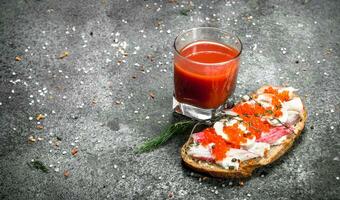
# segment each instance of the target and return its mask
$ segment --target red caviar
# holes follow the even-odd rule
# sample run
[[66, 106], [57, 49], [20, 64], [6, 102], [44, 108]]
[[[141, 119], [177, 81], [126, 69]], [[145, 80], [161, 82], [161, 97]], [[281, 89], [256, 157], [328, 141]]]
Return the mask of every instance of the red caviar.
[[264, 93], [273, 94], [273, 98], [274, 98], [281, 101], [281, 102], [288, 101], [289, 101], [290, 97], [289, 99], [289, 91], [286, 91], [278, 92], [278, 89], [275, 89], [271, 87], [269, 87], [265, 89], [264, 92]]
[[223, 160], [226, 156], [227, 151], [229, 150], [230, 146], [221, 136], [216, 134], [215, 130], [212, 128], [208, 128], [203, 131], [204, 135], [200, 141], [200, 143], [204, 146], [206, 146], [212, 143], [215, 145], [212, 148], [212, 154], [215, 158], [216, 161]]
[[266, 113], [266, 109], [261, 106], [258, 104], [252, 104], [244, 103], [236, 106], [232, 109], [233, 111], [239, 114], [246, 115], [264, 115]]
[[244, 121], [248, 129], [253, 136], [254, 134], [257, 139], [261, 137], [261, 133], [264, 132], [269, 132], [270, 126], [270, 124], [266, 121], [261, 119], [261, 117], [255, 116], [245, 116], [241, 117]]
[[204, 135], [199, 142], [204, 146], [206, 146], [213, 143], [212, 150], [212, 154], [215, 158], [216, 161], [223, 160], [226, 156], [226, 154], [230, 148], [240, 148], [240, 143], [247, 143], [247, 138], [251, 138], [255, 136], [257, 139], [261, 137], [261, 132], [269, 132], [271, 125], [265, 120], [261, 118], [264, 116], [269, 116], [280, 117], [282, 114], [281, 107], [282, 109], [282, 102], [289, 101], [289, 92], [287, 91], [280, 92], [272, 87], [269, 87], [264, 90], [264, 93], [272, 94], [271, 97], [273, 108], [271, 107], [264, 108], [264, 107], [257, 103], [254, 104], [250, 103], [241, 103], [235, 106], [232, 110], [239, 115], [239, 116], [243, 121], [243, 123], [249, 132], [246, 133], [240, 129], [240, 128], [237, 122], [231, 126], [223, 126], [223, 132], [228, 135], [229, 140], [225, 141], [221, 136], [216, 134], [214, 128], [208, 128], [203, 131]]
[[232, 110], [237, 113], [244, 122], [248, 130], [250, 131], [251, 135], [255, 135], [256, 138], [259, 138], [261, 136], [261, 132], [268, 132], [270, 127], [270, 124], [266, 121], [261, 118], [263, 116], [272, 113], [272, 111], [268, 112], [270, 108], [265, 109], [261, 106], [257, 104], [256, 104], [242, 103], [244, 104], [239, 104], [235, 106]]
[[269, 87], [264, 90], [264, 93], [273, 94], [272, 99], [272, 103], [274, 107], [272, 111], [274, 115], [276, 118], [281, 116], [282, 114], [281, 110], [280, 110], [282, 107], [282, 102], [289, 101], [289, 91], [286, 91], [278, 92], [278, 90], [271, 87]]
[[238, 148], [240, 148], [240, 144], [242, 143], [246, 143], [248, 138], [252, 137], [249, 133], [249, 135], [244, 133], [239, 127], [237, 123], [236, 123], [231, 126], [224, 126], [223, 128], [223, 132], [228, 135], [229, 141], [232, 145], [233, 143], [233, 147]]

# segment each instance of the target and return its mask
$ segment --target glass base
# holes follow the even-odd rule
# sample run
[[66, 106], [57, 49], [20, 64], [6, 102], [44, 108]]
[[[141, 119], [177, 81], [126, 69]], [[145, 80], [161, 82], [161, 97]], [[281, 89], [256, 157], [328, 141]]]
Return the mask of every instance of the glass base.
[[187, 104], [178, 102], [174, 96], [173, 99], [173, 108], [174, 112], [178, 113], [191, 118], [193, 119], [202, 120], [208, 120], [215, 117], [217, 115], [221, 112], [224, 107], [224, 105], [221, 105], [219, 108], [215, 109], [205, 109], [197, 107]]

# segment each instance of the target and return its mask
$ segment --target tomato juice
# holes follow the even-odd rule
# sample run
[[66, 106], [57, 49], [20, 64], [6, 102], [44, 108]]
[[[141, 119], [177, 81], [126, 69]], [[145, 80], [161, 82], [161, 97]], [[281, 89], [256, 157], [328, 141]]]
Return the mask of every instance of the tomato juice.
[[175, 54], [174, 63], [174, 84], [175, 88], [174, 95], [177, 101], [181, 103], [185, 103], [197, 107], [207, 109], [215, 109], [224, 104], [227, 99], [234, 92], [238, 72], [240, 51], [230, 46], [220, 43], [201, 40], [203, 41], [196, 41], [185, 46]]

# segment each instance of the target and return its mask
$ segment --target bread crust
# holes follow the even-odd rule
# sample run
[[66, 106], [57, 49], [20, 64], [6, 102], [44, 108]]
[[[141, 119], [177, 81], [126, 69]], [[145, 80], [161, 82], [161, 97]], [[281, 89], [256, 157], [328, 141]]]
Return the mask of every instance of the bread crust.
[[[238, 170], [232, 170], [223, 168], [216, 164], [194, 158], [187, 153], [193, 141], [192, 137], [190, 136], [187, 142], [182, 146], [181, 151], [181, 155], [184, 165], [190, 168], [195, 171], [206, 174], [209, 174], [210, 176], [222, 178], [245, 178], [250, 177], [255, 169], [272, 163], [286, 153], [292, 146], [294, 142], [300, 135], [304, 128], [307, 118], [307, 113], [305, 105], [303, 105], [303, 112], [298, 123], [294, 126], [294, 130], [292, 134], [289, 134], [287, 138], [281, 145], [271, 146], [270, 150], [266, 153], [265, 157], [251, 159], [246, 161], [241, 162]], [[258, 91], [268, 86], [262, 86]], [[294, 94], [294, 98], [298, 96]]]

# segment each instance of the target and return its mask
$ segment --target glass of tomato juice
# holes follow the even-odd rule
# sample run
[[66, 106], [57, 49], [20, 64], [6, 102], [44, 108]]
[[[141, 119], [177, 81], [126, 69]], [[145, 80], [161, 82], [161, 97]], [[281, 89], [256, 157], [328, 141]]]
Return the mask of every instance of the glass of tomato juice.
[[209, 27], [201, 27], [188, 30], [177, 36], [174, 42], [174, 83], [173, 106], [174, 111], [194, 119], [205, 120], [210, 119], [219, 114], [224, 107], [228, 98], [234, 91], [236, 83], [242, 49], [242, 43], [238, 37], [217, 28]]

